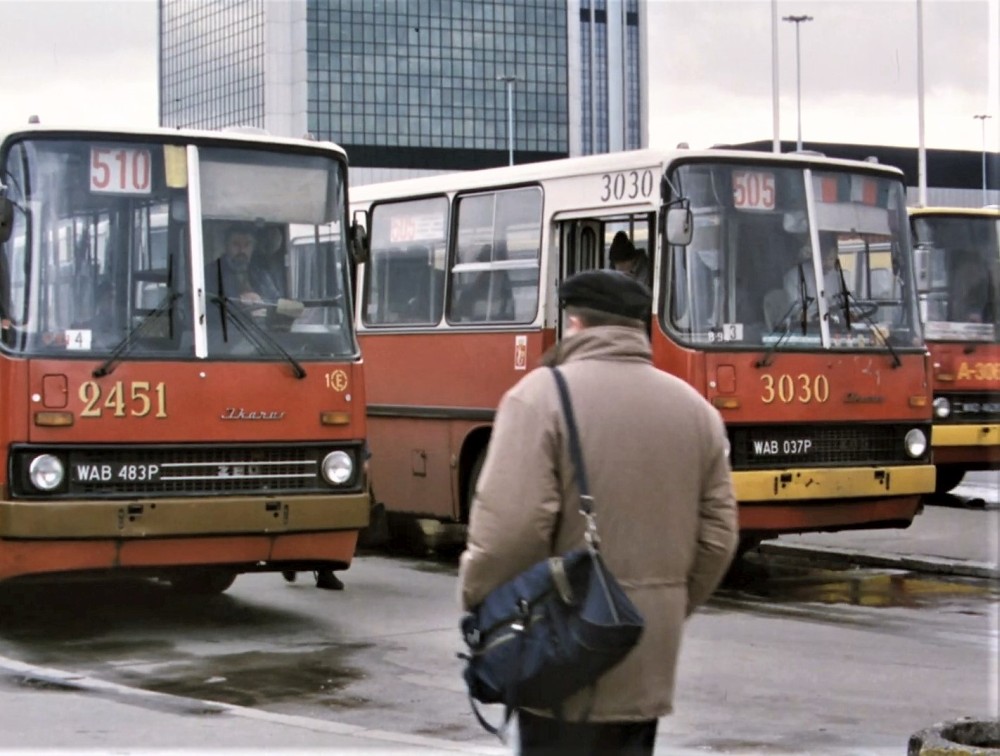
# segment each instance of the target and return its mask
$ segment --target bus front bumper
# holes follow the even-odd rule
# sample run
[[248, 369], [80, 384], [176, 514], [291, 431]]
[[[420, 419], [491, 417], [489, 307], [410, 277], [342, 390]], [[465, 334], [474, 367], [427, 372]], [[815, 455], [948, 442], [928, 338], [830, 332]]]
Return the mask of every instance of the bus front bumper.
[[67, 539], [143, 539], [165, 537], [198, 536], [260, 535], [360, 529], [369, 524], [370, 500], [366, 491], [349, 494], [262, 497], [258, 496], [131, 500], [34, 500], [0, 501], [0, 539], [62, 540]]

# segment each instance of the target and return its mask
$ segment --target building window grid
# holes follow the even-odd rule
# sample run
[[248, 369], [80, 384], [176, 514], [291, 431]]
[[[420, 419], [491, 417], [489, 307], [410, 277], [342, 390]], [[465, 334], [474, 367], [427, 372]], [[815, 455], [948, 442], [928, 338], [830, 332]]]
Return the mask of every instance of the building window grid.
[[[507, 107], [505, 86], [494, 77], [514, 69], [515, 144], [518, 150], [568, 152], [566, 83], [565, 12], [563, 3], [547, 0], [547, 7], [538, 7], [536, 1], [454, 3], [437, 14], [425, 3], [394, 7], [392, 14], [374, 12], [354, 2], [339, 6], [331, 18], [316, 0], [307, 3], [310, 128], [315, 124], [318, 136], [340, 142], [393, 146], [506, 150]], [[373, 38], [396, 39], [393, 58], [371, 56], [372, 42], [363, 34], [343, 39], [338, 30], [360, 28]], [[522, 54], [510, 48], [503, 36], [482, 33], [490, 18], [502, 19], [511, 36], [521, 38]], [[328, 89], [319, 85], [321, 55], [328, 55], [331, 78], [343, 81], [338, 101]], [[323, 114], [340, 127], [325, 133]], [[536, 22], [541, 13], [556, 23], [540, 25]], [[447, 96], [443, 95], [446, 80], [455, 84]], [[373, 88], [380, 88], [386, 97], [372, 97]], [[527, 50], [555, 51], [543, 56]], [[453, 117], [445, 117], [445, 109], [450, 107]], [[479, 36], [480, 44], [466, 44]], [[524, 41], [530, 34], [533, 44]], [[360, 88], [360, 96], [350, 88]]]
[[164, 77], [161, 86], [161, 120], [165, 126], [219, 128], [231, 125], [263, 125], [264, 106], [263, 93], [263, 0], [252, 0], [235, 5], [224, 0], [190, 3], [179, 0], [161, 0], [161, 16], [164, 39], [161, 67], [170, 74]]

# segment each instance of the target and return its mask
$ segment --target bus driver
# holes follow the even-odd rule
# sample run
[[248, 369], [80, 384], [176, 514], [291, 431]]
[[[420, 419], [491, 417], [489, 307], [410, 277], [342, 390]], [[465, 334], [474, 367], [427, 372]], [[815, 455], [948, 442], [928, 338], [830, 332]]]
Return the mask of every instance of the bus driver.
[[239, 224], [234, 224], [227, 229], [223, 253], [218, 260], [209, 264], [206, 273], [206, 284], [209, 290], [231, 299], [237, 298], [247, 305], [263, 302], [276, 303], [280, 295], [277, 286], [267, 271], [258, 265], [254, 265], [253, 260], [257, 245], [257, 238], [252, 229]]

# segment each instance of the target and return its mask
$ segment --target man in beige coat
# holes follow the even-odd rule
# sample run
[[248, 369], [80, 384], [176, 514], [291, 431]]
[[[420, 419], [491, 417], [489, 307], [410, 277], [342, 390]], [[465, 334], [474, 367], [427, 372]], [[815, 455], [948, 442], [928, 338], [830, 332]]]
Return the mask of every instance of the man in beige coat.
[[[566, 375], [578, 425], [605, 561], [645, 618], [645, 630], [637, 647], [594, 686], [565, 701], [563, 722], [553, 720], [550, 712], [518, 710], [521, 754], [652, 754], [658, 717], [671, 712], [677, 659], [684, 620], [712, 594], [731, 561], [738, 539], [737, 515], [728, 459], [728, 441], [718, 412], [685, 382], [654, 367], [643, 320], [650, 309], [650, 290], [624, 273], [602, 270], [580, 273], [564, 281], [558, 292], [568, 320], [565, 337], [549, 357]], [[529, 373], [502, 398], [471, 510], [467, 546], [460, 563], [459, 590], [463, 609], [473, 608], [493, 589], [540, 560], [583, 545], [585, 522], [579, 511], [558, 391], [550, 369], [537, 369]]]

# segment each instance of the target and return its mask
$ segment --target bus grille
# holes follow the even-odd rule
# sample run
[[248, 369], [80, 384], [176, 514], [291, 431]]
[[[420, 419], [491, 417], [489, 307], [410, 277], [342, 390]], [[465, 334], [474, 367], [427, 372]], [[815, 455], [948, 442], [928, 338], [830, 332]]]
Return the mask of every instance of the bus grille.
[[[110, 446], [50, 449], [43, 450], [59, 454], [66, 461], [67, 483], [64, 492], [46, 495], [45, 498], [141, 497], [192, 496], [215, 494], [254, 495], [329, 493], [334, 489], [321, 477], [320, 466], [325, 455], [337, 447], [351, 452], [358, 468], [361, 457], [361, 444], [322, 444], [285, 445], [169, 446]], [[38, 496], [38, 492], [19, 480], [15, 493], [25, 496]], [[17, 450], [17, 455], [34, 456], [42, 449], [27, 450], [23, 447]], [[350, 491], [352, 487], [348, 485], [337, 487], [338, 492]]]
[[1000, 393], [992, 392], [944, 392], [935, 394], [935, 398], [943, 396], [949, 400], [951, 407], [951, 413], [945, 421], [935, 420], [939, 423], [961, 424], [994, 423], [1000, 421]]
[[879, 424], [856, 424], [731, 426], [728, 430], [731, 447], [731, 462], [733, 470], [748, 470], [795, 466], [863, 466], [897, 464], [927, 464], [929, 452], [917, 459], [910, 457], [904, 450], [904, 436], [910, 429], [919, 428], [924, 431], [929, 447], [930, 427], [927, 423]]

